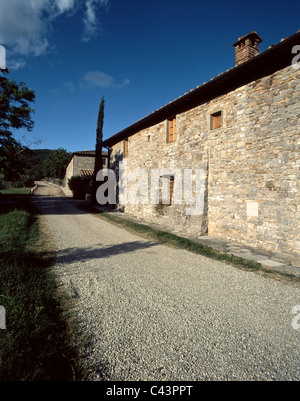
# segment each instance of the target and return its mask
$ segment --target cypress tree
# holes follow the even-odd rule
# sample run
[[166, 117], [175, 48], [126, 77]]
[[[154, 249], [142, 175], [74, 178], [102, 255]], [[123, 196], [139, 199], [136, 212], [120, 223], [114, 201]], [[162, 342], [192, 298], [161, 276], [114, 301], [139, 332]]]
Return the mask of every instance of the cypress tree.
[[93, 204], [97, 204], [96, 198], [97, 184], [96, 180], [96, 176], [99, 170], [103, 169], [102, 156], [102, 152], [103, 134], [104, 112], [104, 97], [102, 96], [99, 107], [98, 117], [97, 122], [96, 137], [95, 160], [94, 170], [93, 177], [92, 194], [92, 198], [91, 200]]

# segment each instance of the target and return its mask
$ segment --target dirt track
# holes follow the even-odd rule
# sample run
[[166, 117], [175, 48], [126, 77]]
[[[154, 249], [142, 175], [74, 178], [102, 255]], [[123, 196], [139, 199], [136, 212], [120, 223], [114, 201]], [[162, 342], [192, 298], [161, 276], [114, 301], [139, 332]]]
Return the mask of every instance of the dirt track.
[[36, 187], [36, 189], [34, 189], [34, 195], [39, 196], [64, 196], [63, 190], [54, 185], [52, 185], [42, 181], [37, 181], [36, 183], [35, 181]]
[[299, 332], [292, 327], [292, 308], [299, 303], [299, 289], [291, 285], [259, 276], [181, 249], [176, 249], [142, 238], [72, 206], [69, 198], [62, 196], [62, 192], [56, 187], [41, 183], [32, 199], [55, 241], [56, 257], [55, 271], [60, 282], [74, 300], [75, 311], [80, 323], [81, 330], [88, 340], [85, 357], [91, 380], [114, 380], [118, 381], [155, 380], [288, 380], [299, 381]]

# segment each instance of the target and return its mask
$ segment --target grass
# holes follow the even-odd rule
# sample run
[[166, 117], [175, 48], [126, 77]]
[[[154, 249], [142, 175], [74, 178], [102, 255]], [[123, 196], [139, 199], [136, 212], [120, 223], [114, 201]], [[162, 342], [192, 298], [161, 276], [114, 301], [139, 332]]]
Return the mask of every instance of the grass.
[[13, 195], [17, 194], [20, 195], [29, 194], [31, 188], [27, 187], [23, 187], [25, 188], [14, 188], [2, 189], [0, 190], [0, 194], [9, 195]]
[[215, 260], [221, 261], [241, 269], [256, 272], [265, 276], [296, 283], [300, 282], [299, 278], [287, 273], [280, 272], [269, 269], [257, 262], [241, 258], [232, 254], [223, 253], [212, 248], [206, 245], [201, 244], [190, 239], [165, 231], [160, 230], [144, 224], [138, 223], [122, 217], [116, 216], [114, 213], [104, 212], [89, 205], [82, 204], [76, 206], [81, 209], [94, 214], [103, 219], [152, 240], [155, 240], [166, 245], [182, 249], [211, 258]]
[[53, 260], [53, 253], [45, 247], [37, 216], [30, 203], [30, 196], [21, 194], [21, 200], [15, 196], [20, 195], [15, 192], [10, 199], [5, 197], [5, 208], [1, 207], [0, 222], [0, 304], [5, 307], [6, 317], [6, 328], [0, 330], [0, 381], [44, 381], [63, 380], [67, 381], [80, 380], [83, 375], [79, 360], [79, 345], [76, 329], [76, 323], [70, 311], [71, 302], [58, 285], [52, 270]]

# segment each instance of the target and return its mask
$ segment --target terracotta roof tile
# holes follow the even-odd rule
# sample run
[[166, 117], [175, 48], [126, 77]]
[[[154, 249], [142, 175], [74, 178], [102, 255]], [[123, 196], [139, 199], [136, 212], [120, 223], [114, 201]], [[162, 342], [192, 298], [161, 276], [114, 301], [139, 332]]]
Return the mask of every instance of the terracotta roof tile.
[[80, 171], [80, 175], [82, 179], [92, 179], [94, 170], [92, 169], [81, 169]]

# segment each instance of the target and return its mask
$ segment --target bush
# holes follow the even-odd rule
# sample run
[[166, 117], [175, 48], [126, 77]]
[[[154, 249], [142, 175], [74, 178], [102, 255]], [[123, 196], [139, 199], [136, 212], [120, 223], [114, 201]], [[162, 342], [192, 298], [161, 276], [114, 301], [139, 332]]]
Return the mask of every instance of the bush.
[[17, 188], [29, 187], [33, 187], [34, 185], [34, 181], [30, 176], [26, 175], [21, 175], [18, 180], [11, 181], [1, 180], [0, 181], [0, 189]]
[[73, 197], [77, 199], [84, 199], [85, 195], [85, 184], [84, 182], [80, 176], [73, 176], [69, 179], [68, 180], [68, 184], [69, 188], [72, 192], [73, 193]]

